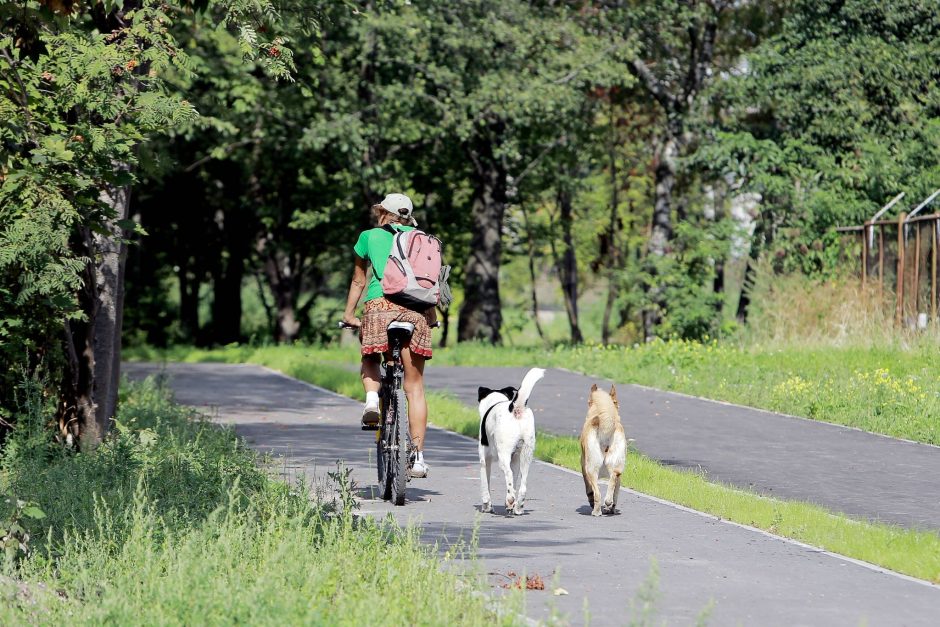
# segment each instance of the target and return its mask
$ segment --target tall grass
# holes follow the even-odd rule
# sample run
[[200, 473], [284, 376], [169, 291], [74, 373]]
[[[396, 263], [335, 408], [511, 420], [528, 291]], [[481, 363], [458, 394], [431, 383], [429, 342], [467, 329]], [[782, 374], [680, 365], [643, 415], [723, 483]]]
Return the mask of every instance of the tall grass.
[[[935, 321], [925, 329], [916, 329], [916, 312], [906, 311], [902, 326], [896, 325], [894, 294], [880, 289], [876, 282], [870, 282], [864, 287], [856, 276], [840, 276], [824, 279], [814, 279], [799, 275], [775, 275], [765, 263], [759, 267], [756, 280], [751, 292], [751, 305], [748, 325], [740, 330], [736, 339], [744, 346], [762, 346], [777, 349], [791, 349], [795, 347], [819, 348], [920, 349], [940, 346], [940, 326]], [[929, 304], [921, 299], [920, 310], [929, 312]]]
[[0, 624], [368, 624], [513, 623], [514, 613], [495, 613], [481, 594], [482, 580], [468, 568], [452, 568], [410, 531], [402, 531], [390, 522], [356, 518], [349, 505], [335, 508], [311, 501], [303, 489], [274, 480], [258, 467], [256, 456], [241, 445], [231, 430], [213, 425], [170, 403], [165, 391], [151, 381], [131, 386], [122, 403], [118, 432], [93, 454], [71, 454], [49, 446], [18, 446], [6, 450], [0, 475], [0, 491], [37, 504], [47, 517], [32, 522], [30, 554], [7, 568], [7, 579], [0, 579]]

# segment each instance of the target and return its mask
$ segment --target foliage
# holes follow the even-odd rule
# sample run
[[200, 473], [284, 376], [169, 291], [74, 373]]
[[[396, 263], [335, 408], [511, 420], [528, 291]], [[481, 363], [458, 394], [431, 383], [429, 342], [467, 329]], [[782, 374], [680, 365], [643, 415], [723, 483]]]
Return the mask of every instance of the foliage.
[[30, 534], [23, 525], [23, 520], [40, 520], [45, 517], [44, 512], [32, 502], [27, 502], [15, 497], [0, 494], [0, 546], [3, 550], [3, 562], [4, 570], [9, 570], [19, 559], [28, 555], [29, 551]]
[[[165, 76], [173, 72], [188, 74], [193, 70], [188, 56], [172, 33], [171, 26], [191, 20], [195, 7], [186, 0], [82, 3], [36, 2], [0, 2], [0, 115], [5, 121], [0, 133], [0, 357], [0, 417], [11, 417], [13, 390], [19, 376], [15, 365], [56, 385], [62, 375], [63, 325], [84, 321], [92, 324], [98, 307], [93, 268], [103, 250], [94, 238], [113, 239], [112, 227], [131, 233], [137, 227], [130, 221], [115, 222], [119, 216], [113, 201], [117, 191], [132, 184], [140, 144], [155, 134], [194, 119], [198, 113], [185, 98], [166, 89]], [[199, 10], [217, 11], [220, 24], [238, 31], [241, 54], [258, 59], [273, 77], [287, 77], [294, 64], [289, 50], [280, 46], [282, 39], [258, 37], [260, 27], [276, 24], [276, 13], [268, 0], [224, 0], [194, 3]]]
[[[397, 623], [428, 624], [441, 620], [462, 624], [512, 624], [513, 613], [494, 615], [474, 576], [446, 568], [431, 546], [422, 546], [416, 534], [385, 521], [353, 518], [351, 510], [311, 502], [305, 488], [275, 481], [256, 465], [256, 455], [243, 446], [230, 429], [218, 427], [169, 402], [166, 390], [151, 381], [128, 386], [119, 419], [123, 428], [92, 455], [71, 454], [43, 462], [32, 456], [5, 457], [0, 486], [27, 494], [49, 515], [26, 522], [24, 526], [38, 542], [13, 573], [23, 585], [0, 606], [0, 620], [5, 624], [45, 623], [98, 624], [103, 622], [152, 624], [171, 622], [229, 624], [233, 622], [371, 624], [390, 618]], [[55, 589], [59, 594], [38, 594], [43, 588]]]
[[769, 246], [778, 269], [831, 273], [836, 262], [834, 241], [826, 237], [833, 226], [861, 223], [898, 192], [907, 192], [906, 202], [917, 203], [937, 187], [940, 139], [940, 92], [935, 40], [940, 30], [940, 19], [932, 6], [917, 2], [870, 3], [862, 1], [836, 2], [807, 0], [795, 3], [788, 11], [780, 33], [749, 54], [736, 76], [716, 86], [724, 109], [715, 142], [698, 156], [720, 172], [747, 180], [747, 188], [763, 194]]

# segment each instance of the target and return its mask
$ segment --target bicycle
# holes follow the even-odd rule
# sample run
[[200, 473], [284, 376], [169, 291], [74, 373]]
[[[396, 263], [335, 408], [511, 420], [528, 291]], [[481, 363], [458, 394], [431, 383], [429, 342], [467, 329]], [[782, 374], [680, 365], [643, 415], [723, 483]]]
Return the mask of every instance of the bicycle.
[[[402, 347], [408, 346], [415, 329], [412, 323], [395, 321], [389, 324], [387, 332], [389, 343], [388, 359], [382, 364], [380, 398], [380, 419], [376, 428], [376, 442], [378, 481], [383, 500], [390, 500], [397, 506], [404, 505], [406, 484], [410, 479], [410, 472], [416, 458], [416, 450], [412, 443], [408, 426], [407, 402], [403, 387], [404, 367], [401, 358]], [[340, 320], [337, 327], [347, 329], [359, 329]], [[372, 430], [364, 425], [362, 430]]]

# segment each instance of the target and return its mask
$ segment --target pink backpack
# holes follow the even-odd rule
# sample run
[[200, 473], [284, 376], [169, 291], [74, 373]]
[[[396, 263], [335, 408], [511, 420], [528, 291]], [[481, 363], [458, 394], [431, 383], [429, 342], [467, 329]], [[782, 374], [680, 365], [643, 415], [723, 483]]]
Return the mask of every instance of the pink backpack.
[[[441, 243], [439, 239], [415, 228], [414, 230], [400, 231], [395, 230], [391, 250], [381, 280], [383, 294], [391, 301], [418, 311], [422, 311], [439, 304], [446, 308], [449, 303], [449, 288], [445, 285], [451, 268], [442, 264]], [[447, 303], [442, 302], [442, 283]]]

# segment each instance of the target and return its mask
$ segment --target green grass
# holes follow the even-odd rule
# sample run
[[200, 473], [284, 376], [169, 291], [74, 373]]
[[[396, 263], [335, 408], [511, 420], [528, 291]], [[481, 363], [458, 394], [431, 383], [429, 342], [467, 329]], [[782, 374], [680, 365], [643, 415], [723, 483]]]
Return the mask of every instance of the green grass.
[[[563, 367], [590, 375], [690, 394], [849, 426], [882, 434], [940, 446], [940, 364], [935, 343], [927, 342], [911, 347], [896, 345], [879, 348], [794, 346], [784, 349], [745, 347], [708, 342], [666, 341], [632, 347], [558, 346], [552, 349], [495, 347], [478, 344], [460, 344], [457, 348], [436, 349], [432, 365], [486, 365]], [[165, 351], [136, 350], [133, 354], [140, 358], [197, 361], [201, 360], [279, 364], [300, 368], [307, 364], [353, 364], [359, 362], [356, 347], [271, 347], [257, 348], [233, 346], [208, 352], [182, 347]]]
[[510, 349], [473, 345], [435, 352], [435, 363], [458, 365], [532, 365], [563, 367], [590, 375], [695, 395], [840, 424], [891, 436], [940, 445], [940, 365], [936, 345], [926, 344], [911, 348], [899, 346], [882, 348], [797, 346], [784, 349], [733, 346], [712, 342], [666, 341], [632, 347], [562, 346], [550, 350], [514, 348]]
[[466, 567], [452, 568], [430, 547], [421, 544], [415, 533], [384, 521], [355, 517], [349, 505], [337, 507], [311, 502], [304, 490], [273, 479], [257, 465], [258, 456], [241, 445], [231, 430], [204, 422], [176, 405], [152, 382], [131, 386], [122, 403], [119, 432], [93, 454], [71, 454], [43, 440], [44, 419], [23, 420], [0, 460], [0, 492], [36, 504], [47, 516], [29, 522], [29, 554], [5, 565], [0, 581], [0, 624], [331, 624], [482, 624], [514, 622], [514, 612], [493, 613], [479, 576]]
[[[748, 525], [926, 580], [940, 582], [940, 537], [936, 534], [852, 519], [811, 504], [775, 499], [707, 480], [702, 474], [668, 468], [632, 450], [623, 481], [623, 486], [729, 520]], [[169, 357], [191, 361], [251, 362], [272, 367], [289, 375], [359, 399], [364, 397], [357, 373], [348, 367], [347, 350], [325, 350], [298, 347], [254, 349], [231, 347], [218, 351], [178, 351]], [[449, 396], [433, 393], [428, 395], [430, 417], [434, 424], [471, 437], [478, 435], [478, 417], [476, 412]], [[540, 459], [579, 471], [579, 444], [575, 438], [539, 433], [535, 455]]]

